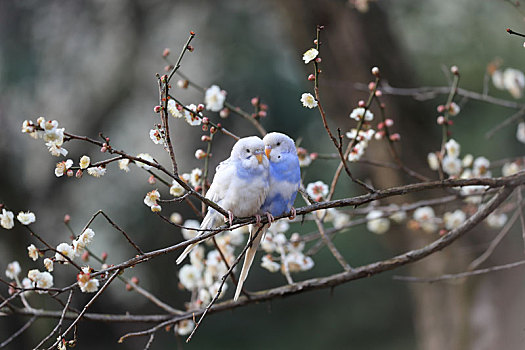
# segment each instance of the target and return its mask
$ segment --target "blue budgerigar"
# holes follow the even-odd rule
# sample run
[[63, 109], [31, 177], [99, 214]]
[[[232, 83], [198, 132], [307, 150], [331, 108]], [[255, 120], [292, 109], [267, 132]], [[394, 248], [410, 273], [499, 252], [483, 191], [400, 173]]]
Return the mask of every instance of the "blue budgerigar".
[[[270, 161], [269, 172], [269, 191], [260, 210], [260, 214], [267, 213], [270, 219], [274, 216], [278, 216], [292, 211], [291, 219], [295, 217], [295, 210], [293, 206], [300, 184], [300, 166], [294, 141], [286, 135], [281, 133], [273, 132], [266, 135], [263, 140], [265, 145], [265, 153]], [[264, 225], [251, 246], [247, 251], [234, 298], [236, 301], [240, 294], [242, 287], [254, 258], [258, 246], [269, 226], [270, 225]], [[256, 225], [251, 228], [250, 237], [260, 226]]]
[[[206, 197], [228, 211], [230, 226], [233, 216], [246, 217], [257, 215], [269, 191], [269, 163], [264, 151], [265, 145], [259, 137], [252, 136], [239, 139], [232, 149], [230, 157], [222, 162], [217, 166], [215, 175]], [[225, 223], [224, 216], [212, 208], [208, 208], [208, 212], [202, 222], [200, 228], [204, 230], [216, 228]], [[188, 245], [176, 261], [179, 265], [197, 244]], [[207, 231], [200, 231], [199, 235], [203, 234]]]

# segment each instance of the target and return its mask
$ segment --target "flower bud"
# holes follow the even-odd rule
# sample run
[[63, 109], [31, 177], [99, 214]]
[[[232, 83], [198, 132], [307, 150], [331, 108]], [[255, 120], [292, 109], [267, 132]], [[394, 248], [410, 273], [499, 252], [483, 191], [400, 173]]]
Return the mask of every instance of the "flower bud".
[[366, 104], [364, 100], [360, 100], [358, 103], [358, 107], [363, 108], [367, 105]]
[[74, 174], [73, 170], [72, 169], [68, 169], [66, 173], [68, 177], [72, 177]]
[[374, 76], [379, 77], [380, 72], [378, 67], [373, 67], [371, 70], [371, 72]]
[[156, 179], [153, 175], [149, 175], [151, 176], [148, 179], [148, 183], [152, 185], [156, 183]]
[[375, 95], [375, 96], [380, 97], [382, 96], [382, 91], [380, 90], [376, 90]]
[[76, 178], [81, 178], [83, 174], [82, 170], [80, 169], [78, 169], [75, 175]]
[[205, 107], [204, 104], [202, 104], [202, 103], [198, 105], [197, 108], [197, 112], [199, 112], [203, 111]]
[[201, 137], [201, 141], [203, 142], [207, 142], [211, 140], [210, 136], [206, 135], [202, 135]]
[[131, 282], [135, 284], [139, 284], [139, 280], [138, 277], [134, 276], [131, 278]]
[[375, 82], [369, 82], [368, 87], [369, 90], [372, 91], [374, 90], [376, 86]]
[[207, 131], [208, 129], [208, 125], [206, 124], [202, 124], [202, 131]]
[[108, 255], [108, 254], [107, 252], [103, 252], [101, 255], [101, 260], [104, 261], [107, 259]]
[[444, 116], [438, 116], [437, 120], [437, 124], [439, 125], [443, 125], [445, 123], [445, 119]]
[[162, 107], [158, 105], [154, 107], [154, 111], [155, 113], [159, 113], [161, 111]]
[[188, 45], [187, 48], [188, 51], [193, 52], [194, 51], [194, 47], [192, 45]]
[[390, 140], [393, 141], [399, 141], [400, 139], [400, 135], [399, 133], [395, 133], [395, 134], [390, 135]]
[[385, 120], [385, 123], [387, 127], [389, 127], [393, 126], [394, 122], [392, 119], [389, 118]]
[[207, 117], [203, 117], [202, 119], [202, 123], [205, 124], [209, 124], [209, 118]]
[[169, 56], [170, 53], [170, 49], [169, 48], [165, 48], [163, 52], [162, 56], [165, 57]]
[[316, 63], [321, 63], [322, 60], [321, 57], [317, 57], [315, 60]]
[[[215, 134], [217, 132], [217, 128], [213, 126], [210, 128], [210, 133], [213, 134]], [[218, 125], [220, 125], [219, 123]]]
[[254, 97], [251, 99], [251, 103], [253, 106], [257, 106], [259, 103], [259, 97]]
[[459, 74], [459, 70], [457, 66], [455, 65], [450, 68], [452, 69], [450, 69], [452, 74], [457, 75]]
[[309, 82], [310, 81], [314, 81], [315, 79], [315, 75], [314, 74], [310, 74], [308, 77]]
[[64, 217], [64, 223], [66, 223], [66, 224], [70, 222], [71, 218], [69, 214], [66, 214]]
[[87, 262], [89, 259], [89, 253], [86, 249], [86, 251], [84, 251], [81, 257], [81, 259], [85, 262]]
[[220, 112], [219, 114], [221, 118], [227, 118], [229, 116], [230, 110], [227, 108], [223, 108]]
[[262, 118], [267, 116], [267, 112], [263, 110], [261, 110], [258, 112], [258, 116]]

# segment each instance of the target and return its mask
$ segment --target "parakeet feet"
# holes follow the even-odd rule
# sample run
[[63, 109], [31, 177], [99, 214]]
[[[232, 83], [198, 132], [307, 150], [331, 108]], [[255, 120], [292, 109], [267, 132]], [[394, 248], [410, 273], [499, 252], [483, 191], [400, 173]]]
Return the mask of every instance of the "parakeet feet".
[[259, 225], [261, 221], [261, 216], [258, 214], [255, 215], [256, 219], [256, 225]]
[[228, 216], [230, 227], [233, 225], [233, 220], [234, 216], [232, 212], [230, 211], [228, 211]]
[[272, 226], [271, 225], [275, 220], [273, 216], [268, 212], [267, 211], [266, 215], [268, 219], [268, 227]]
[[291, 211], [292, 215], [291, 216], [290, 215], [288, 219], [290, 220], [294, 220], [296, 217], [296, 210], [293, 206], [290, 211]]

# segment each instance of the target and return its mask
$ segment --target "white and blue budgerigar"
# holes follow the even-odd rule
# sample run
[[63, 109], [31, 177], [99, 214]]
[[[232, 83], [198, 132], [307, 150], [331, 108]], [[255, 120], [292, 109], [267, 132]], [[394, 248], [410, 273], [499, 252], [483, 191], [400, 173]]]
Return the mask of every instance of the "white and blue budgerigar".
[[[265, 153], [270, 161], [269, 172], [269, 191], [260, 210], [261, 214], [265, 213], [270, 214], [268, 219], [290, 212], [292, 212], [291, 219], [295, 218], [295, 210], [293, 206], [301, 181], [300, 174], [300, 166], [294, 141], [286, 135], [281, 133], [273, 132], [266, 135], [263, 139], [265, 146]], [[237, 300], [240, 294], [242, 287], [254, 258], [258, 246], [270, 224], [264, 225], [250, 247], [248, 248], [240, 275], [234, 299]], [[259, 229], [260, 225], [256, 225], [251, 228], [250, 236]]]
[[[247, 217], [258, 214], [261, 207], [265, 200], [269, 190], [269, 162], [265, 154], [265, 144], [258, 136], [252, 136], [239, 139], [233, 147], [229, 158], [220, 163], [217, 167], [211, 186], [206, 194], [207, 198], [226, 210], [229, 214], [230, 226], [234, 216]], [[214, 229], [225, 223], [224, 216], [209, 206], [207, 213], [200, 226], [202, 230]], [[197, 244], [197, 242], [188, 246], [176, 261], [179, 265]], [[199, 236], [207, 232], [208, 231], [200, 231]]]

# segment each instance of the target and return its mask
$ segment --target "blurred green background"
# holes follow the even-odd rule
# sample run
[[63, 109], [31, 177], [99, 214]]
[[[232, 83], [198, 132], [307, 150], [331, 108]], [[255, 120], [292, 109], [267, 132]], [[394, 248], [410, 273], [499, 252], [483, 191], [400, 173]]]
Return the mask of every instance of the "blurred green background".
[[[504, 1], [448, 0], [379, 0], [370, 2], [368, 12], [357, 11], [350, 1], [323, 0], [257, 1], [252, 0], [204, 1], [153, 1], [129, 0], [73, 2], [0, 1], [0, 165], [0, 202], [15, 210], [34, 210], [38, 219], [33, 228], [50, 242], [58, 244], [70, 236], [62, 222], [64, 214], [71, 214], [73, 227], [79, 231], [93, 214], [101, 208], [147, 251], [181, 241], [180, 232], [159, 221], [141, 202], [146, 192], [152, 190], [146, 175], [134, 166], [127, 175], [112, 166], [101, 180], [86, 176], [81, 179], [56, 178], [53, 173], [56, 161], [39, 142], [20, 133], [22, 121], [40, 116], [56, 120], [71, 133], [97, 138], [99, 131], [110, 137], [114, 145], [133, 154], [149, 152], [159, 161], [169, 165], [168, 155], [150, 141], [147, 133], [156, 121], [152, 108], [159, 102], [155, 74], [163, 72], [162, 50], [170, 46], [174, 60], [191, 30], [196, 31], [195, 51], [186, 55], [181, 70], [202, 86], [217, 84], [228, 92], [228, 102], [250, 111], [250, 99], [256, 95], [269, 105], [268, 117], [262, 122], [266, 129], [288, 133], [311, 152], [333, 152], [317, 111], [304, 109], [299, 102], [302, 93], [313, 89], [306, 78], [312, 68], [301, 61], [302, 53], [313, 45], [316, 24], [323, 24], [321, 95], [332, 128], [350, 129], [349, 113], [367, 93], [354, 89], [354, 83], [371, 81], [370, 68], [378, 65], [386, 82], [395, 87], [446, 86], [449, 66], [457, 64], [461, 73], [461, 87], [481, 92], [487, 64], [500, 57], [503, 67], [523, 68], [523, 41], [504, 32], [508, 26], [518, 31], [524, 26], [521, 10]], [[230, 349], [234, 348], [433, 349], [519, 349], [524, 347], [523, 268], [474, 279], [459, 285], [411, 286], [391, 279], [391, 272], [326, 290], [316, 291], [208, 316], [190, 344], [161, 331], [152, 348]], [[455, 120], [452, 136], [461, 143], [463, 154], [484, 155], [492, 160], [523, 154], [523, 146], [515, 140], [515, 125], [504, 128], [488, 141], [484, 134], [515, 111], [458, 98], [463, 110]], [[386, 97], [388, 111], [402, 137], [401, 150], [404, 162], [427, 175], [426, 154], [440, 148], [440, 131], [435, 122], [437, 105], [446, 102], [445, 94], [421, 103], [406, 97]], [[384, 236], [377, 236], [360, 227], [337, 237], [334, 241], [353, 266], [386, 258], [436, 239], [395, 226]], [[125, 273], [140, 277], [140, 284], [179, 309], [190, 295], [178, 288], [176, 255], [169, 254]], [[394, 274], [462, 272], [468, 262], [486, 247], [495, 233], [479, 228], [468, 238], [418, 268], [397, 270]], [[136, 349], [144, 346], [146, 339], [133, 339], [117, 345], [116, 340], [127, 331], [142, 329], [149, 325], [80, 323], [78, 349]], [[89, 311], [94, 312], [145, 314], [162, 312], [134, 293], [125, 291], [124, 285], [115, 283]], [[12, 231], [0, 230], [0, 271], [12, 260], [19, 260], [24, 271], [41, 267], [26, 257], [26, 246], [34, 241], [18, 224]], [[183, 173], [201, 164], [192, 155], [201, 146], [199, 130], [182, 123], [172, 123], [176, 155]], [[109, 262], [120, 262], [134, 255], [122, 237], [100, 218], [92, 225], [97, 235], [92, 250], [110, 252]], [[7, 348], [30, 349], [54, 327], [54, 321], [41, 319]], [[517, 230], [509, 235], [488, 263], [496, 264], [520, 259], [523, 244]], [[246, 285], [249, 290], [267, 289], [286, 283], [283, 276], [267, 272], [254, 264]], [[311, 271], [295, 276], [298, 280], [340, 272], [340, 267], [325, 248], [314, 258], [316, 265]], [[382, 187], [409, 181], [383, 170], [353, 165], [357, 175]], [[320, 160], [303, 172], [305, 184], [319, 179], [329, 184], [337, 162]], [[93, 161], [106, 158], [99, 150], [80, 142], [65, 145], [75, 163], [82, 154], [89, 154]], [[247, 122], [233, 115], [225, 120], [212, 116], [240, 136], [256, 133]], [[24, 324], [23, 317], [0, 317], [0, 343]], [[214, 143], [212, 167], [227, 156], [233, 141], [223, 136]], [[174, 93], [187, 104], [203, 102], [199, 91], [174, 89]], [[57, 287], [74, 281], [69, 270], [59, 266], [54, 274]], [[337, 198], [360, 193], [345, 178], [338, 187]], [[389, 159], [379, 148], [370, 148], [368, 159]], [[490, 95], [513, 100], [507, 92], [490, 88]], [[312, 232], [312, 225], [293, 227], [291, 231]], [[57, 308], [57, 304], [48, 300], [39, 305], [35, 297], [35, 306]], [[78, 295], [77, 308], [88, 300], [88, 295]], [[190, 219], [192, 212], [173, 207]]]

